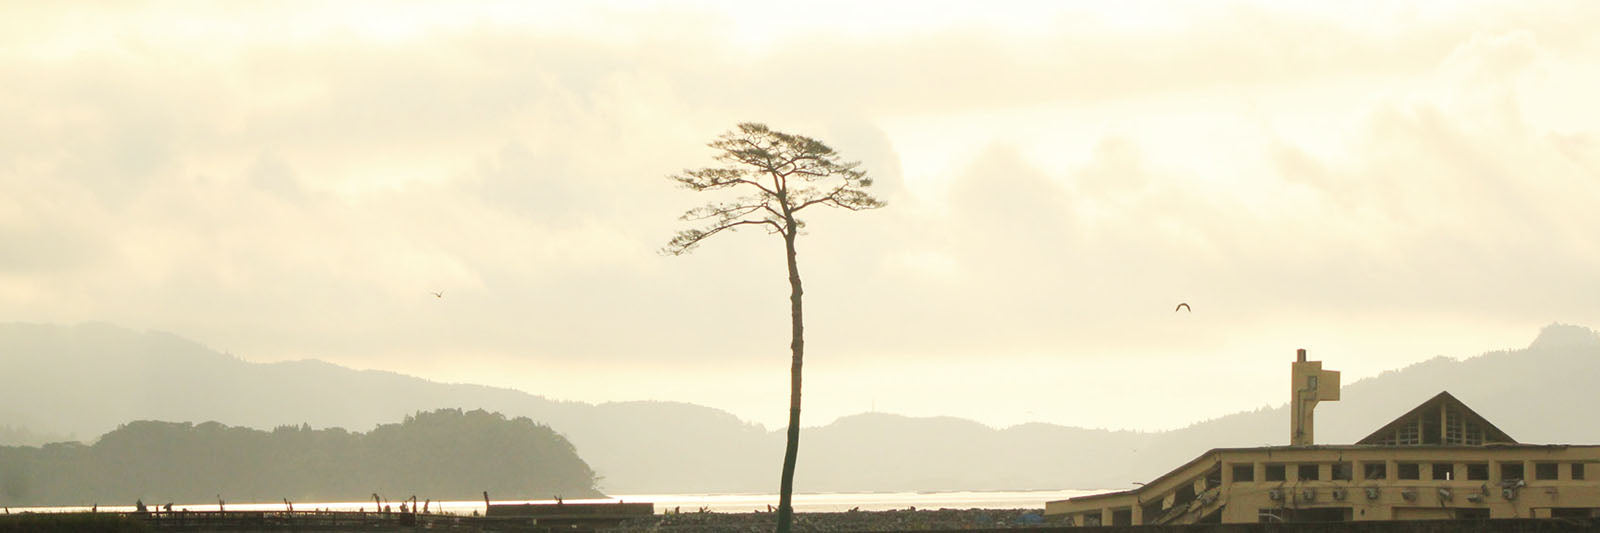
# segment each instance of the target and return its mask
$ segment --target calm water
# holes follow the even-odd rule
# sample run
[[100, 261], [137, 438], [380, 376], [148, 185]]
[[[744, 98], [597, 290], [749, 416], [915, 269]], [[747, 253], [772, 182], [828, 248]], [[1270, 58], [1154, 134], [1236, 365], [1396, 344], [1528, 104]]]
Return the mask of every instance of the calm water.
[[[797, 512], [834, 512], [852, 509], [869, 510], [959, 508], [1011, 508], [1042, 509], [1046, 501], [1107, 492], [1103, 490], [1043, 490], [1033, 491], [874, 492], [846, 493], [795, 494], [794, 505]], [[622, 495], [607, 499], [565, 500], [572, 503], [653, 502], [658, 513], [675, 509], [685, 512], [695, 512], [703, 508], [712, 512], [740, 512], [765, 511], [768, 505], [777, 506], [777, 494], [658, 494], [654, 495]], [[362, 502], [294, 502], [295, 510], [321, 509], [347, 511], [374, 511], [374, 503], [369, 500]], [[434, 502], [428, 510], [437, 512], [442, 507], [446, 512], [464, 515], [484, 511], [483, 501]], [[282, 501], [270, 503], [226, 503], [226, 510], [285, 510]], [[88, 506], [76, 507], [55, 507], [11, 508], [11, 512], [69, 512], [88, 511]], [[174, 504], [173, 510], [214, 511], [219, 508], [215, 502], [203, 503]], [[554, 500], [498, 500], [493, 503], [554, 503]], [[102, 505], [100, 511], [133, 511], [135, 507]], [[395, 511], [399, 511], [400, 501], [387, 502]], [[155, 503], [145, 502], [152, 508], [157, 507]]]

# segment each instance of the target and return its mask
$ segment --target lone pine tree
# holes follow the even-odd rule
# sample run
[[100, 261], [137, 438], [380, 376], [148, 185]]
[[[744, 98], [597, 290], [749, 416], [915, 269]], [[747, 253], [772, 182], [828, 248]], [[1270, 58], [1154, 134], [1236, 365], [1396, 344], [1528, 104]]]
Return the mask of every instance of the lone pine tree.
[[857, 211], [882, 207], [886, 204], [866, 192], [872, 181], [856, 162], [844, 162], [832, 148], [813, 138], [775, 131], [760, 123], [742, 123], [707, 145], [718, 151], [715, 159], [723, 165], [690, 170], [669, 176], [684, 187], [696, 191], [736, 190], [740, 195], [732, 201], [714, 202], [687, 211], [680, 219], [701, 223], [699, 227], [680, 231], [662, 251], [670, 255], [681, 255], [689, 252], [706, 239], [724, 231], [734, 231], [746, 226], [760, 228], [783, 239], [790, 291], [791, 329], [791, 385], [786, 447], [781, 477], [777, 532], [786, 533], [791, 529], [793, 481], [799, 440], [804, 343], [802, 287], [796, 256], [796, 242], [805, 223], [798, 216], [799, 212], [817, 205]]

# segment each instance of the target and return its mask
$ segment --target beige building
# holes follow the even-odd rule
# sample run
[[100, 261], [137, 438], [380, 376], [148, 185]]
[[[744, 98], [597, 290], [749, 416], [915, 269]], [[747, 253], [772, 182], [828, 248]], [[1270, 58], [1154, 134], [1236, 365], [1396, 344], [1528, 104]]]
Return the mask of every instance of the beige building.
[[1520, 444], [1448, 393], [1442, 392], [1352, 445], [1313, 445], [1313, 409], [1318, 402], [1338, 400], [1339, 373], [1322, 370], [1320, 361], [1306, 361], [1303, 349], [1292, 367], [1290, 446], [1214, 449], [1137, 489], [1048, 502], [1044, 513], [1073, 525], [1109, 525], [1442, 519], [1588, 517], [1600, 515], [1600, 471], [1586, 466], [1600, 461], [1600, 446]]

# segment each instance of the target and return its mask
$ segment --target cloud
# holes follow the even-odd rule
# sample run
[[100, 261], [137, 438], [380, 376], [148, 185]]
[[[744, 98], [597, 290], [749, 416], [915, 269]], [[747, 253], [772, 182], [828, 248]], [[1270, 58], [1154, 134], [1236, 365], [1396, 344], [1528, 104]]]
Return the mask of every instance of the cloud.
[[[872, 173], [889, 208], [868, 213], [814, 212], [800, 251], [817, 357], [893, 364], [977, 358], [1082, 361], [1107, 353], [1156, 354], [1218, 349], [1265, 331], [1359, 330], [1377, 320], [1509, 323], [1592, 320], [1596, 285], [1600, 144], [1589, 117], [1600, 43], [1582, 23], [1595, 7], [1498, 5], [1363, 17], [1247, 6], [1186, 11], [1153, 24], [1053, 10], [1015, 28], [946, 21], [912, 30], [856, 31], [846, 27], [787, 27], [750, 41], [735, 14], [666, 9], [620, 15], [537, 6], [528, 12], [494, 13], [420, 6], [371, 21], [326, 6], [309, 12], [265, 6], [186, 13], [114, 5], [105, 11], [36, 7], [1, 24], [0, 119], [14, 126], [0, 132], [0, 270], [0, 319], [103, 320], [178, 332], [251, 357], [328, 357], [367, 367], [423, 368], [451, 358], [485, 357], [557, 375], [576, 361], [668, 370], [782, 359], [788, 318], [781, 246], [758, 231], [730, 235], [680, 259], [655, 256], [682, 211], [710, 199], [672, 188], [664, 175], [712, 162], [705, 141], [742, 120], [821, 138]], [[1194, 304], [1196, 321], [1167, 319], [1178, 300]], [[944, 140], [933, 154], [917, 138]]]
[[280, 157], [273, 154], [263, 153], [252, 163], [247, 173], [248, 178], [251, 184], [261, 190], [271, 193], [291, 202], [304, 201], [305, 194], [299, 182], [299, 178], [295, 171]]

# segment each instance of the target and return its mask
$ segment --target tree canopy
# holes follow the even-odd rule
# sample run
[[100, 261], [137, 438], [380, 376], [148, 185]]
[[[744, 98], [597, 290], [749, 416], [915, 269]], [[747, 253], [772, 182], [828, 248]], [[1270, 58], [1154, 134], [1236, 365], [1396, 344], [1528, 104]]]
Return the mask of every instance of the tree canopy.
[[677, 256], [691, 251], [704, 240], [720, 232], [746, 226], [757, 226], [792, 238], [805, 224], [794, 216], [802, 210], [819, 205], [855, 210], [880, 208], [886, 204], [865, 191], [873, 182], [858, 162], [843, 161], [833, 149], [816, 139], [772, 130], [762, 123], [740, 123], [735, 130], [724, 133], [707, 145], [719, 151], [713, 158], [724, 165], [687, 170], [669, 177], [684, 187], [694, 191], [737, 190], [743, 194], [730, 201], [713, 202], [686, 212], [680, 219], [703, 223], [700, 227], [680, 231], [663, 250]]

